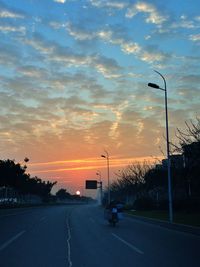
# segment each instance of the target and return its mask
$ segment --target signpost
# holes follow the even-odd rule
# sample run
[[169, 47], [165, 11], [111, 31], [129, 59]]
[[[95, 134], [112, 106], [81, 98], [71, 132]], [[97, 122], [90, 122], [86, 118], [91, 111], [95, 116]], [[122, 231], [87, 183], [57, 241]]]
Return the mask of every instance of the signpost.
[[[89, 189], [96, 189], [100, 188], [101, 200], [101, 205], [102, 203], [102, 181], [98, 182], [97, 180], [86, 180], [86, 187], [84, 188]], [[100, 185], [98, 188], [98, 183]]]

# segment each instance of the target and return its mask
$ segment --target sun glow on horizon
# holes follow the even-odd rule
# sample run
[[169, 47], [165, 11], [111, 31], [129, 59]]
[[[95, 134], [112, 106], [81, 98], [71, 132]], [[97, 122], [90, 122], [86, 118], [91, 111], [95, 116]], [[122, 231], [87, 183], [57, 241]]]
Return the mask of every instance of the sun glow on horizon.
[[[31, 167], [35, 167], [33, 168], [33, 172], [43, 173], [50, 172], [54, 172], [59, 171], [57, 172], [67, 171], [71, 171], [90, 170], [94, 170], [100, 168], [107, 168], [107, 166], [105, 160], [94, 158], [89, 158], [87, 159], [76, 159], [72, 160], [54, 161], [47, 162], [31, 163], [28, 165]], [[130, 164], [141, 163], [145, 162], [149, 164], [152, 164], [162, 159], [164, 157], [158, 156], [160, 157], [156, 157], [156, 159], [152, 157], [147, 157], [127, 158], [118, 158], [120, 159], [110, 157], [110, 167], [122, 167], [130, 165]], [[36, 167], [47, 166], [53, 166], [54, 164], [55, 168], [47, 169], [49, 168], [39, 169]], [[60, 167], [64, 165], [66, 165], [66, 167], [62, 168]]]

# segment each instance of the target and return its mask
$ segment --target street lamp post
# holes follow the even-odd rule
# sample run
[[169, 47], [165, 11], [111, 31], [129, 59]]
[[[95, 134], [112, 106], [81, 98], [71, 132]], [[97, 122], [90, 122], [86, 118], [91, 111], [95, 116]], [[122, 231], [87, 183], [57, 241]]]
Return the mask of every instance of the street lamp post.
[[157, 71], [155, 69], [155, 72], [159, 75], [160, 75], [164, 82], [164, 89], [159, 86], [159, 85], [152, 83], [148, 83], [148, 86], [153, 88], [161, 90], [165, 92], [165, 107], [166, 125], [166, 133], [167, 151], [167, 159], [168, 165], [167, 163], [168, 169], [168, 192], [169, 210], [169, 220], [171, 224], [173, 221], [173, 215], [172, 198], [172, 194], [171, 177], [171, 168], [170, 155], [169, 142], [169, 138], [168, 121], [168, 115], [167, 98], [167, 90], [166, 81], [163, 75]]
[[108, 185], [108, 204], [110, 204], [110, 184], [109, 169], [109, 155], [107, 151], [105, 150], [104, 150], [106, 154], [107, 155], [102, 155], [100, 156], [107, 159], [107, 171]]
[[96, 175], [100, 176], [99, 177], [99, 181], [100, 187], [99, 186], [100, 190], [100, 200], [102, 206], [103, 193], [102, 190], [103, 192], [102, 188], [102, 184], [101, 173], [99, 170], [97, 170]]

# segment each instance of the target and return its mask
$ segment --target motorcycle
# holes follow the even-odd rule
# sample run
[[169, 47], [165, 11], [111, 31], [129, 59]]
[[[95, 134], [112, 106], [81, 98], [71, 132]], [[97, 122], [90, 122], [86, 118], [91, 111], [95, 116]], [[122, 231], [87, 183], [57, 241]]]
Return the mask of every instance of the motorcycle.
[[115, 226], [118, 222], [119, 221], [117, 209], [111, 209], [113, 210], [106, 209], [104, 212], [104, 218], [113, 226]]
[[118, 219], [118, 213], [117, 212], [113, 213], [115, 212], [111, 212], [111, 218], [110, 216], [109, 222], [112, 226], [116, 226], [116, 222], [117, 224], [119, 220]]

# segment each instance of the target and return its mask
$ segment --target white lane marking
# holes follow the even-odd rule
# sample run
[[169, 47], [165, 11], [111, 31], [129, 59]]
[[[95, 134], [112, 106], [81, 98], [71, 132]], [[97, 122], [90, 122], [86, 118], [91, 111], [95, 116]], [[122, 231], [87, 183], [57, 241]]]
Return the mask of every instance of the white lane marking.
[[72, 265], [71, 256], [71, 247], [70, 246], [71, 234], [69, 222], [69, 217], [66, 222], [67, 224], [68, 237], [67, 241], [68, 251], [68, 261], [69, 267], [73, 266]]
[[123, 243], [125, 244], [132, 249], [140, 254], [144, 254], [144, 252], [139, 249], [126, 241], [117, 235], [113, 233], [112, 234], [112, 235]]
[[27, 231], [24, 230], [22, 231], [10, 239], [0, 246], [0, 251], [1, 251], [7, 247], [22, 235]]

